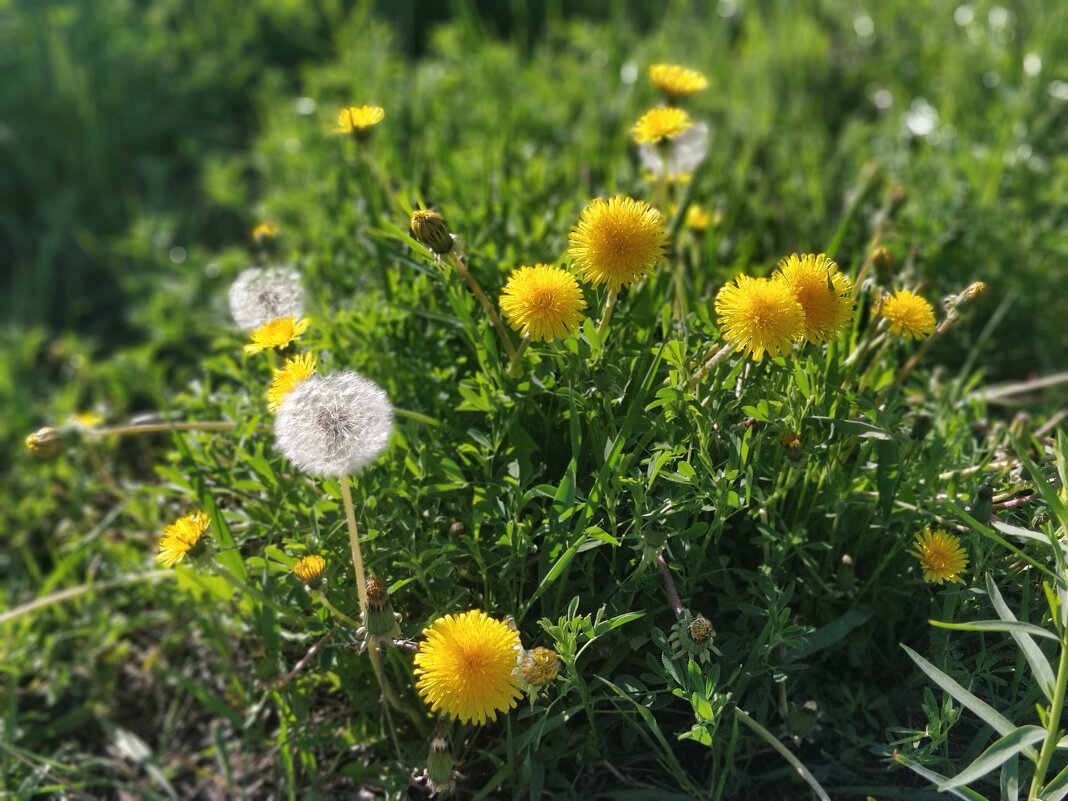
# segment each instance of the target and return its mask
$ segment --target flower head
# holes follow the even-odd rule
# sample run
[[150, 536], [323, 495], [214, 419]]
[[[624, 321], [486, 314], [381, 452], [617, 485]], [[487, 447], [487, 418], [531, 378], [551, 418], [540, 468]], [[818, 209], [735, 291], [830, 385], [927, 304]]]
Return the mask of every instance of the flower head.
[[518, 633], [506, 624], [477, 609], [457, 615], [448, 614], [436, 620], [423, 631], [424, 638], [414, 658], [417, 690], [434, 712], [442, 712], [463, 722], [485, 723], [486, 719], [495, 720], [497, 711], [506, 712], [514, 707], [521, 694], [517, 686], [515, 672], [520, 644]]
[[546, 686], [556, 679], [561, 667], [561, 661], [555, 652], [548, 648], [538, 646], [532, 650], [523, 652], [519, 662], [519, 673], [524, 682], [534, 688]]
[[313, 474], [340, 477], [355, 473], [375, 460], [387, 447], [392, 431], [393, 419], [392, 406], [384, 390], [371, 380], [350, 371], [340, 371], [325, 376], [314, 374], [302, 381], [283, 398], [275, 419], [276, 445], [297, 468]]
[[28, 435], [24, 441], [25, 447], [30, 454], [40, 459], [51, 459], [60, 452], [62, 444], [62, 438], [60, 434], [55, 428], [46, 426]]
[[266, 240], [277, 237], [279, 230], [277, 225], [269, 221], [258, 224], [253, 230], [251, 234], [252, 239], [256, 242], [261, 243]]
[[278, 318], [290, 316], [299, 319], [304, 313], [304, 293], [299, 273], [292, 269], [283, 267], [250, 268], [243, 271], [230, 287], [229, 294], [230, 311], [237, 325], [243, 330], [250, 331]]
[[645, 202], [618, 196], [607, 201], [598, 197], [584, 208], [576, 226], [569, 234], [569, 255], [581, 271], [583, 279], [595, 286], [605, 282], [612, 291], [632, 284], [644, 275], [646, 271], [662, 259], [667, 240], [661, 213]]
[[662, 93], [670, 99], [680, 98], [705, 89], [709, 85], [706, 77], [698, 71], [678, 65], [660, 63], [651, 65], [649, 69], [649, 75], [651, 80]]
[[878, 313], [889, 321], [889, 328], [892, 334], [921, 339], [932, 334], [935, 330], [936, 325], [933, 307], [923, 297], [903, 288], [892, 295], [885, 295], [879, 305]]
[[822, 254], [792, 254], [779, 262], [777, 275], [788, 285], [794, 297], [804, 311], [804, 325], [801, 337], [814, 344], [828, 341], [838, 335], [848, 324], [852, 316], [853, 300], [851, 296], [852, 283], [849, 277], [839, 272], [837, 264]]
[[363, 106], [343, 108], [339, 111], [337, 133], [353, 133], [360, 135], [365, 133], [384, 119], [384, 108], [368, 105]]
[[755, 361], [760, 361], [765, 351], [774, 356], [790, 352], [792, 342], [802, 333], [805, 319], [804, 311], [785, 282], [739, 275], [735, 282], [723, 286], [716, 297], [715, 308], [724, 340], [737, 350], [752, 354]]
[[250, 335], [251, 342], [244, 346], [244, 354], [254, 354], [267, 349], [281, 349], [286, 347], [301, 336], [307, 328], [310, 322], [307, 318], [298, 320], [291, 316], [287, 316], [273, 320], [252, 331]]
[[310, 584], [318, 581], [321, 577], [326, 567], [326, 559], [320, 555], [309, 555], [300, 559], [292, 568], [295, 575], [306, 584]]
[[632, 138], [639, 144], [645, 143], [656, 144], [665, 139], [671, 139], [678, 136], [691, 127], [693, 123], [688, 113], [683, 109], [672, 107], [657, 107], [648, 111], [640, 117], [631, 130]]
[[101, 426], [104, 422], [104, 417], [96, 412], [91, 411], [72, 414], [68, 419], [69, 423], [75, 427], [87, 429], [93, 429]]
[[267, 392], [268, 408], [271, 412], [277, 412], [283, 399], [300, 383], [315, 373], [317, 361], [313, 354], [307, 353], [288, 358], [281, 369], [275, 369], [272, 382]]
[[558, 338], [564, 338], [573, 333], [584, 317], [582, 311], [587, 305], [577, 280], [571, 273], [557, 267], [540, 264], [532, 267], [522, 266], [511, 274], [502, 292], [500, 300], [501, 310], [511, 326], [525, 337], [538, 341], [548, 342]]
[[198, 545], [203, 535], [210, 526], [211, 520], [208, 515], [201, 511], [180, 518], [173, 523], [165, 527], [158, 542], [157, 561], [165, 567], [171, 567], [182, 561], [188, 553]]
[[910, 552], [918, 558], [923, 572], [924, 582], [941, 584], [945, 581], [961, 582], [959, 575], [966, 569], [969, 559], [966, 551], [961, 547], [959, 538], [941, 529], [932, 531], [929, 526], [921, 533], [917, 533], [914, 542], [914, 550]]
[[414, 239], [431, 249], [436, 254], [443, 255], [451, 251], [454, 246], [454, 242], [444, 217], [438, 212], [434, 210], [419, 209], [412, 212], [410, 223], [410, 230]]
[[667, 143], [654, 144], [650, 142], [639, 144], [638, 153], [642, 166], [658, 179], [666, 172], [669, 182], [685, 183], [689, 181], [697, 167], [704, 161], [709, 149], [709, 130], [707, 124], [699, 121], [677, 135], [669, 139]]
[[698, 204], [694, 203], [688, 207], [686, 217], [686, 226], [695, 231], [703, 231], [707, 230], [712, 218], [708, 210]]

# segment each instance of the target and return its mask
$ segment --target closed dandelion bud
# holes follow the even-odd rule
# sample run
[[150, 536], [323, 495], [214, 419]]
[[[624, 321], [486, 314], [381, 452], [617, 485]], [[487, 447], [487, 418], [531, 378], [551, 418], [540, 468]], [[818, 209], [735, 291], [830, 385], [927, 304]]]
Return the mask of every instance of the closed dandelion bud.
[[309, 587], [315, 588], [322, 584], [322, 579], [326, 566], [326, 561], [321, 555], [311, 555], [301, 558], [293, 567], [293, 571], [296, 576]]
[[25, 437], [25, 446], [31, 455], [40, 459], [51, 459], [59, 454], [62, 444], [62, 437], [58, 431], [51, 427], [44, 427]]
[[449, 534], [452, 536], [457, 536], [463, 533], [465, 529], [464, 524], [460, 521], [454, 521], [449, 528]]
[[884, 247], [879, 247], [873, 252], [871, 257], [877, 280], [882, 285], [892, 285], [895, 275], [896, 259], [892, 251]]
[[691, 638], [697, 642], [702, 642], [709, 639], [714, 634], [712, 625], [710, 621], [701, 614], [691, 620], [688, 626], [688, 631]]
[[426, 246], [438, 255], [445, 255], [453, 249], [454, 242], [444, 218], [439, 212], [432, 210], [417, 210], [412, 213], [410, 225], [412, 235], [417, 241]]
[[719, 653], [712, 643], [715, 634], [714, 629], [710, 621], [701, 614], [695, 616], [688, 610], [683, 610], [677, 622], [673, 625], [668, 639], [668, 643], [672, 650], [672, 657], [678, 659], [684, 658], [692, 659], [700, 663], [707, 663], [710, 659], [712, 653]]
[[296, 320], [303, 316], [305, 296], [299, 273], [295, 270], [285, 267], [254, 268], [243, 270], [231, 286], [229, 292], [229, 307], [235, 323], [243, 330], [251, 331], [280, 318], [290, 317]]
[[364, 622], [369, 635], [374, 636], [392, 635], [400, 634], [396, 616], [394, 612], [387, 586], [377, 575], [371, 575], [366, 584], [368, 607]]
[[520, 662], [519, 669], [520, 674], [525, 683], [532, 687], [544, 687], [557, 678], [562, 664], [557, 654], [551, 649], [539, 646], [532, 650], [523, 652]]
[[929, 415], [923, 414], [919, 414], [914, 417], [910, 433], [910, 438], [914, 441], [919, 441], [924, 439], [930, 431], [933, 425], [933, 418]]
[[453, 779], [455, 761], [447, 740], [439, 735], [434, 735], [431, 741], [427, 762], [427, 777], [431, 784], [431, 789], [436, 792], [447, 792], [451, 790], [454, 784]]
[[965, 289], [964, 294], [967, 300], [975, 300], [982, 296], [986, 290], [986, 282], [978, 281], [972, 283]]

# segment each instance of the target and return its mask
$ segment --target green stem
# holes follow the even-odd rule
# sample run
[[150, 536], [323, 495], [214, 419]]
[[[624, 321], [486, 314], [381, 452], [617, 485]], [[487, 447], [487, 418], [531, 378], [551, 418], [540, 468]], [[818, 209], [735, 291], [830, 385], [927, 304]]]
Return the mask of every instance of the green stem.
[[329, 612], [355, 631], [361, 626], [355, 619], [341, 611], [329, 601], [325, 594], [320, 590], [315, 590], [310, 594], [323, 605]]
[[519, 346], [516, 350], [511, 359], [508, 371], [508, 375], [513, 378], [518, 378], [522, 373], [523, 356], [530, 343], [530, 336], [528, 334], [523, 336]]
[[118, 436], [130, 434], [152, 433], [170, 431], [222, 431], [234, 429], [234, 423], [228, 422], [197, 422], [178, 422], [158, 423], [138, 425], [134, 424], [126, 425], [121, 425], [90, 430], [93, 435], [111, 435]]
[[339, 480], [345, 513], [354, 568], [361, 614], [366, 618], [368, 606], [365, 573], [351, 493], [349, 485], [349, 476], [341, 476]]
[[599, 341], [603, 343], [603, 339], [605, 334], [615, 306], [618, 295], [618, 289], [610, 289], [607, 295], [603, 312], [602, 317], [597, 329], [597, 336]]
[[515, 348], [504, 326], [489, 300], [475, 278], [469, 271], [453, 250], [446, 257], [449, 262], [463, 277], [471, 292], [475, 295], [495, 329], [510, 360], [515, 357]]
[[1043, 744], [1028, 795], [1029, 801], [1036, 801], [1043, 786], [1046, 774], [1059, 740], [1059, 725], [1068, 686], [1068, 635], [1062, 632], [1060, 646], [1061, 651], [1058, 666], [1055, 691], [1047, 719], [1047, 735]]

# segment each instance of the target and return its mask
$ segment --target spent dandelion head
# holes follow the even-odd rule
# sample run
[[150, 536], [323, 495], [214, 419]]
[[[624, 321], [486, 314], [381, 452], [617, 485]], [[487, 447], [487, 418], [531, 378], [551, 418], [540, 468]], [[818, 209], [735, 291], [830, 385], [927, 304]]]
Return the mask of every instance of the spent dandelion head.
[[784, 281], [740, 275], [735, 281], [722, 287], [715, 300], [715, 309], [724, 340], [736, 350], [751, 354], [755, 361], [760, 361], [765, 352], [772, 356], [789, 353], [792, 343], [803, 331], [805, 313]]
[[267, 392], [268, 408], [270, 412], [277, 412], [283, 399], [304, 380], [315, 373], [317, 361], [313, 354], [307, 353], [288, 358], [281, 369], [275, 369], [272, 382]]
[[298, 320], [291, 316], [287, 316], [273, 320], [264, 324], [250, 333], [250, 343], [245, 345], [243, 350], [246, 356], [270, 349], [283, 349], [301, 336], [306, 330], [310, 322], [307, 318]]
[[442, 713], [463, 722], [483, 724], [487, 719], [495, 721], [497, 712], [506, 712], [515, 707], [517, 698], [521, 697], [515, 674], [520, 643], [518, 633], [502, 621], [494, 619], [481, 610], [473, 610], [457, 615], [448, 614], [436, 620], [423, 631], [424, 637], [414, 658], [417, 690], [434, 712]]
[[709, 149], [709, 126], [702, 122], [698, 122], [665, 142], [657, 144], [646, 142], [639, 145], [638, 154], [643, 167], [651, 173], [656, 180], [664, 176], [665, 170], [668, 181], [674, 183], [686, 183], [691, 179], [693, 173], [706, 157]]
[[804, 322], [801, 337], [811, 343], [818, 344], [834, 338], [849, 325], [853, 312], [852, 283], [849, 277], [839, 272], [837, 264], [823, 254], [792, 254], [779, 262], [777, 276], [786, 283], [793, 295], [804, 311]]
[[386, 449], [392, 432], [393, 410], [385, 391], [374, 382], [351, 371], [341, 371], [325, 375], [313, 374], [301, 382], [283, 398], [276, 415], [274, 427], [277, 445], [282, 452], [297, 468], [309, 473], [340, 478], [355, 473], [375, 460]]
[[923, 532], [917, 533], [914, 542], [914, 550], [910, 552], [918, 558], [923, 572], [923, 578], [925, 582], [941, 584], [946, 581], [962, 583], [959, 575], [966, 570], [969, 561], [967, 553], [961, 545], [959, 538], [941, 529], [932, 530], [928, 525]]
[[304, 311], [304, 292], [299, 273], [291, 268], [282, 267], [254, 268], [243, 270], [231, 286], [229, 292], [230, 311], [236, 324], [243, 330], [250, 331], [278, 318], [287, 317], [300, 318]]
[[206, 513], [200, 511], [182, 517], [164, 528], [158, 543], [157, 561], [165, 567], [171, 567], [182, 561], [186, 555], [198, 547], [204, 534], [210, 526], [211, 520]]
[[890, 295], [884, 295], [879, 304], [878, 314], [888, 320], [890, 333], [917, 339], [922, 339], [934, 333], [936, 326], [934, 310], [930, 303], [921, 296], [906, 289], [901, 289]]
[[662, 214], [645, 202], [618, 196], [607, 200], [597, 198], [582, 210], [577, 226], [570, 231], [568, 254], [578, 268], [584, 280], [595, 286], [605, 283], [611, 291], [633, 284], [663, 258], [667, 240]]
[[349, 107], [343, 108], [339, 111], [337, 128], [334, 130], [338, 133], [352, 133], [358, 136], [364, 135], [383, 120], [385, 115], [383, 108], [366, 104], [358, 107]]
[[679, 65], [659, 63], [649, 66], [649, 76], [653, 84], [670, 100], [682, 98], [707, 88], [708, 80], [703, 74], [695, 70]]
[[641, 116], [631, 129], [631, 136], [637, 144], [649, 143], [654, 145], [666, 139], [670, 140], [678, 136], [691, 127], [693, 122], [686, 110], [674, 107], [658, 107], [649, 110]]
[[509, 324], [524, 336], [536, 341], [551, 341], [569, 336], [581, 323], [584, 316], [582, 311], [587, 305], [577, 280], [572, 274], [558, 267], [539, 264], [532, 267], [523, 266], [512, 272], [501, 294], [500, 307]]

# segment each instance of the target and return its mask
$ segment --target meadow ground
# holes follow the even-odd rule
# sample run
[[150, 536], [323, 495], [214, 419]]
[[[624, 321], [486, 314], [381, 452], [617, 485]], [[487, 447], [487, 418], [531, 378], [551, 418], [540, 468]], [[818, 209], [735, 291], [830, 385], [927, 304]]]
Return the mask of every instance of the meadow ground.
[[[1065, 798], [1068, 782], [1061, 716], [1068, 680], [1066, 391], [1068, 214], [1068, 11], [1063, 3], [749, 2], [414, 3], [62, 0], [1, 6], [0, 140], [0, 280], [7, 309], [0, 335], [4, 504], [0, 504], [0, 798], [348, 798], [361, 789], [379, 797], [678, 799], [929, 798]], [[649, 71], [655, 63], [686, 64], [709, 85], [665, 100]], [[298, 278], [249, 291], [231, 289], [245, 269], [286, 264]], [[301, 331], [249, 331], [289, 310]]]

